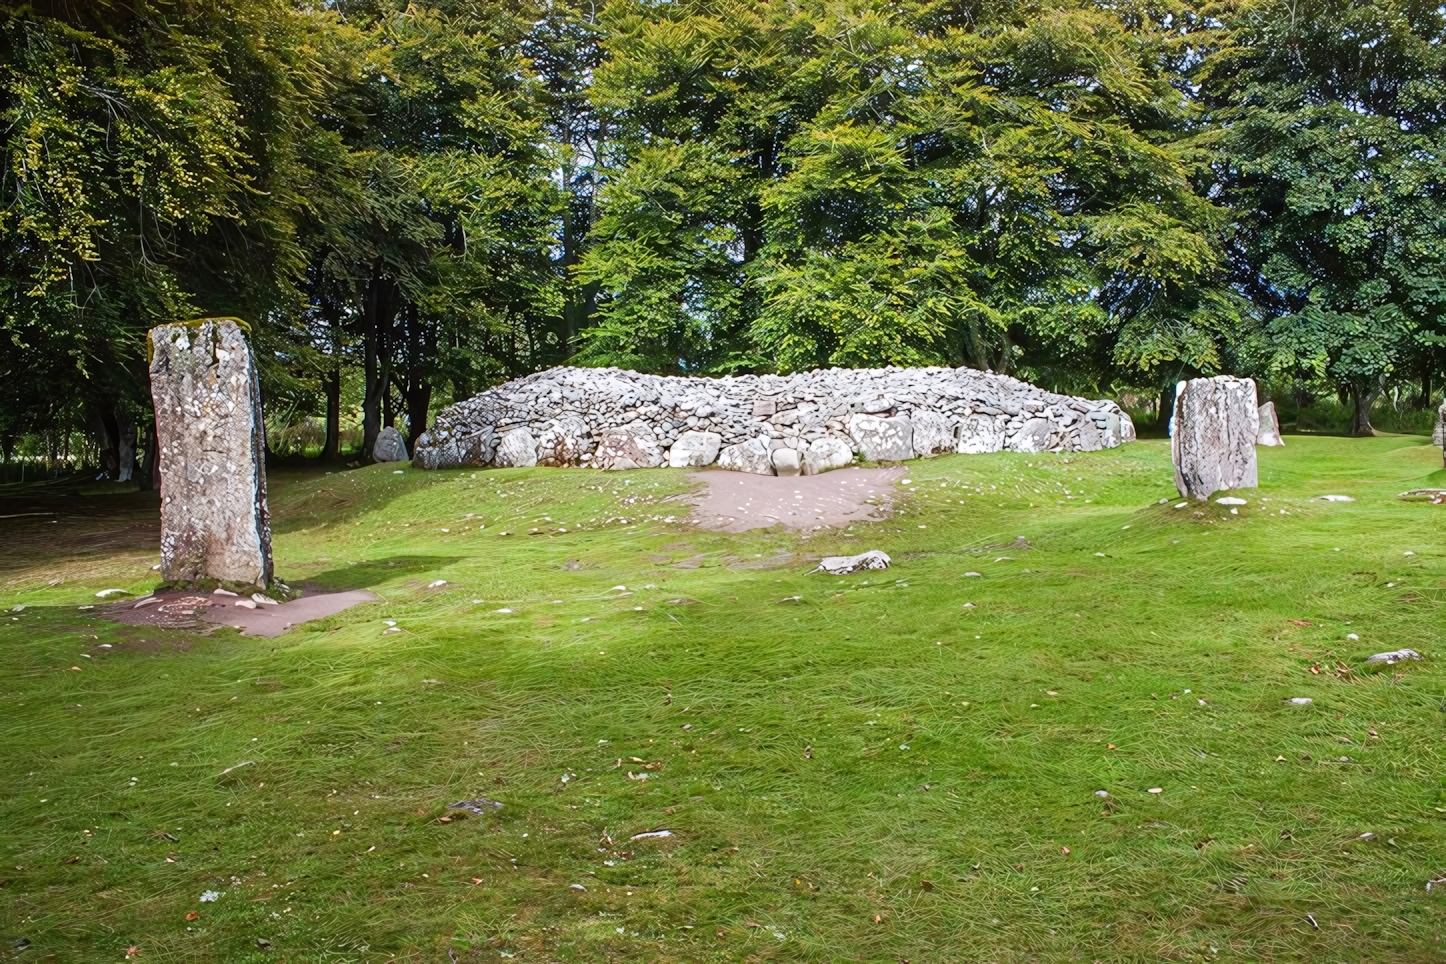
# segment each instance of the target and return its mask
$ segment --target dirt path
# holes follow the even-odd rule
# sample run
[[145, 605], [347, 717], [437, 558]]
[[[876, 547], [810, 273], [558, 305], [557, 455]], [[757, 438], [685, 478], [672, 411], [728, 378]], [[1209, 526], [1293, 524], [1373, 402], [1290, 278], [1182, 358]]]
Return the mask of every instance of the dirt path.
[[871, 469], [845, 468], [814, 476], [778, 477], [719, 470], [692, 473], [690, 477], [707, 485], [696, 505], [694, 516], [703, 528], [734, 532], [783, 524], [786, 528], [808, 530], [829, 527], [841, 528], [856, 522], [878, 521], [887, 515], [887, 503], [896, 481], [908, 474], [903, 466]]

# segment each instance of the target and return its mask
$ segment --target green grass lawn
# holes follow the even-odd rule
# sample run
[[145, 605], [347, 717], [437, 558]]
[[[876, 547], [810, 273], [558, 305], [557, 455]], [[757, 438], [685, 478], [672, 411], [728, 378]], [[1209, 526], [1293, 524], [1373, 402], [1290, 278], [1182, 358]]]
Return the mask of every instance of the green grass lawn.
[[[0, 573], [0, 619], [0, 957], [44, 961], [177, 961], [616, 961], [1441, 961], [1446, 953], [1446, 873], [1446, 673], [1436, 660], [1446, 597], [1446, 507], [1397, 501], [1400, 490], [1440, 482], [1441, 453], [1417, 438], [1288, 438], [1286, 448], [1260, 450], [1262, 484], [1236, 516], [1214, 504], [1176, 509], [1166, 441], [1083, 455], [952, 456], [910, 464], [890, 521], [805, 537], [778, 529], [728, 536], [685, 525], [687, 478], [667, 469], [620, 474], [548, 469], [426, 473], [381, 466], [331, 475], [272, 475], [277, 571], [289, 581], [376, 591], [384, 600], [271, 639], [117, 626], [78, 609], [103, 588], [150, 589], [157, 559], [142, 497], [84, 495], [58, 517], [13, 518]], [[894, 569], [840, 579], [808, 574], [817, 556], [873, 548], [892, 554]], [[1374, 675], [1361, 671], [1365, 656], [1403, 646], [1421, 650], [1429, 661]], [[468, 797], [502, 802], [495, 815], [442, 818]], [[1310, 501], [1325, 492], [1355, 496], [1353, 504]]]

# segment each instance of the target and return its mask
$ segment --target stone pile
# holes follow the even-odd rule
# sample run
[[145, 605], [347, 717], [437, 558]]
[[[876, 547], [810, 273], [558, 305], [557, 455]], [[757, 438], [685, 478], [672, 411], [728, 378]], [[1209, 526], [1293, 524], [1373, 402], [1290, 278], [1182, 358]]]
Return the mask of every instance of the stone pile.
[[1113, 403], [1051, 393], [1010, 377], [966, 368], [829, 369], [795, 374], [715, 378], [654, 376], [625, 370], [563, 367], [519, 378], [445, 409], [417, 442], [413, 463], [427, 469], [463, 466], [590, 466], [605, 469], [717, 466], [767, 475], [812, 474], [847, 465], [858, 456], [871, 461], [894, 461], [946, 453], [1089, 451], [1115, 447], [1136, 437], [1130, 418]]

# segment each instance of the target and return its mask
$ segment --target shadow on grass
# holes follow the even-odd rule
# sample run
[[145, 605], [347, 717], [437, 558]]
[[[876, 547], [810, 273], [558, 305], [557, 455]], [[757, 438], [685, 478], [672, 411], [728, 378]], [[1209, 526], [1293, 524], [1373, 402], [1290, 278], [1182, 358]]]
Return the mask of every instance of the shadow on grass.
[[300, 582], [332, 590], [357, 589], [369, 588], [397, 578], [421, 572], [434, 571], [463, 560], [464, 556], [403, 555], [364, 562], [323, 572], [306, 578]]

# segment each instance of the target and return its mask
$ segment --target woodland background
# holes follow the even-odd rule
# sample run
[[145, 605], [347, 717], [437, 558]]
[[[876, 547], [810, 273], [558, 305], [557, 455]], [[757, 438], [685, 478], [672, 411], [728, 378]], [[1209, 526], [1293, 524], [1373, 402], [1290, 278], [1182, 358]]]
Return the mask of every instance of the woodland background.
[[272, 446], [282, 452], [365, 452], [384, 423], [416, 438], [436, 408], [507, 378], [562, 363], [715, 374], [881, 365], [968, 365], [1010, 373], [1052, 389], [1123, 398], [1143, 424], [1168, 407], [1177, 379], [1216, 372], [1256, 376], [1298, 425], [1359, 433], [1429, 424], [1446, 354], [1446, 18], [1437, 2], [1019, 2], [972, 0], [450, 0], [405, 4], [386, 0], [49, 0], [0, 8], [0, 456], [57, 471], [85, 466], [110, 471], [134, 438], [144, 485], [152, 462], [145, 331], [161, 321], [230, 314], [248, 320], [259, 350]]

